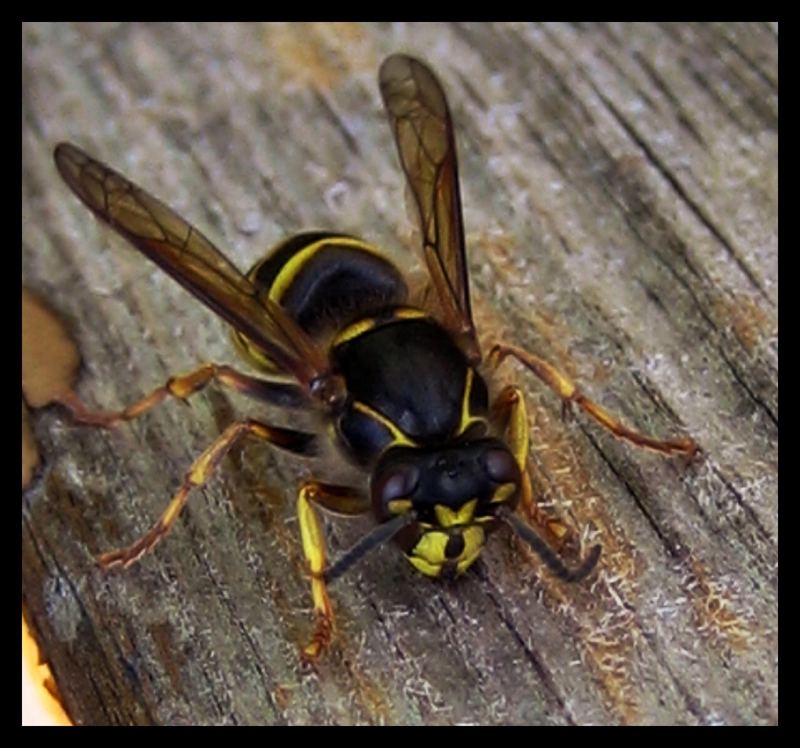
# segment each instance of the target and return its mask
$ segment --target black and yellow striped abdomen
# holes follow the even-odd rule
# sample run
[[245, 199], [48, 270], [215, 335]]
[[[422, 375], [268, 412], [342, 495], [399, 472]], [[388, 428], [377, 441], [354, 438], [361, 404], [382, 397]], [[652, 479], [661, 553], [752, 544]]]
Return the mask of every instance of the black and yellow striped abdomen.
[[293, 236], [275, 248], [268, 257], [252, 269], [249, 277], [259, 289], [264, 289], [270, 298], [284, 308], [305, 330], [313, 335], [327, 328], [339, 329], [356, 319], [388, 306], [404, 303], [408, 293], [404, 278], [396, 267], [381, 255], [378, 249], [352, 236], [320, 232], [308, 232]]
[[[278, 245], [249, 271], [248, 276], [263, 297], [267, 297], [285, 309], [306, 332], [317, 338], [333, 334], [354, 321], [371, 315], [387, 307], [404, 303], [409, 292], [401, 272], [373, 246], [352, 236], [327, 232], [305, 232], [291, 237]], [[267, 370], [276, 369], [269, 358], [243, 335], [235, 331], [234, 337], [237, 344], [248, 357]]]

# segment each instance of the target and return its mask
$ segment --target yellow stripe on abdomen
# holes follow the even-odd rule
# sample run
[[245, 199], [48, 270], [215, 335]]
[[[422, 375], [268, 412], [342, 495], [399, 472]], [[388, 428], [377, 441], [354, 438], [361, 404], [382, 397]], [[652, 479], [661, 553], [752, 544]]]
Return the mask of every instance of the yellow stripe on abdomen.
[[279, 305], [284, 295], [300, 271], [317, 252], [327, 246], [347, 247], [367, 252], [379, 258], [384, 259], [377, 249], [366, 243], [356, 238], [343, 236], [326, 236], [298, 251], [280, 268], [270, 287], [268, 297]]

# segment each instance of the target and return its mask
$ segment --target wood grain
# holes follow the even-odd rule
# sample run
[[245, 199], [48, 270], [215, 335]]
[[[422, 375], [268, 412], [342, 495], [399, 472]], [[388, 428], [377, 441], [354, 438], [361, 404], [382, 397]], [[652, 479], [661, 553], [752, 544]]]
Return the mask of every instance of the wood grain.
[[[557, 398], [508, 362], [501, 372], [521, 383], [530, 399], [533, 473], [541, 501], [584, 541], [604, 544], [600, 573], [587, 585], [560, 584], [504, 534], [492, 540], [478, 568], [451, 586], [421, 578], [388, 546], [337, 582], [332, 591], [341, 629], [336, 647], [314, 672], [300, 667], [296, 648], [312, 628], [294, 510], [294, 488], [312, 467], [254, 444], [232, 454], [209, 486], [191, 499], [170, 538], [128, 572], [103, 575], [92, 565], [91, 555], [133, 541], [161, 512], [194, 456], [251, 404], [218, 389], [160, 407], [139, 421], [108, 431], [74, 427], [58, 409], [39, 410], [32, 418], [44, 465], [22, 502], [23, 603], [73, 719], [81, 724], [621, 724], [769, 724], [777, 722], [777, 153], [778, 25], [255, 24], [25, 24], [23, 36], [22, 279], [65, 317], [83, 355], [80, 395], [101, 407], [117, 407], [206, 360], [236, 363], [225, 325], [95, 221], [59, 181], [51, 157], [57, 141], [72, 140], [162, 198], [214, 239], [244, 270], [286, 234], [313, 227], [348, 231], [378, 243], [404, 268], [413, 265], [415, 236], [404, 205], [402, 178], [374, 79], [381, 60], [395, 50], [427, 58], [447, 89], [457, 128], [476, 317], [483, 334], [527, 347], [562, 368], [628, 423], [658, 435], [690, 433], [706, 455], [691, 467], [622, 445], [582, 417], [563, 422]], [[330, 520], [330, 547], [344, 548], [370, 525], [362, 520]], [[287, 424], [285, 413], [258, 414]]]

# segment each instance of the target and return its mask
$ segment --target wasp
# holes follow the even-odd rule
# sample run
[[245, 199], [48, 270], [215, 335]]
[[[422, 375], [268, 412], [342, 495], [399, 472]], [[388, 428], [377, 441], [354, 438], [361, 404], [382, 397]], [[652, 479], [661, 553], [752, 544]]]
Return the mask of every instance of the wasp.
[[[311, 458], [319, 454], [326, 439], [345, 460], [357, 467], [355, 486], [307, 480], [297, 490], [297, 514], [316, 620], [314, 633], [300, 652], [313, 661], [331, 644], [335, 621], [327, 586], [373, 549], [393, 538], [412, 567], [428, 577], [452, 577], [464, 573], [479, 557], [490, 533], [505, 524], [563, 581], [582, 581], [596, 567], [602, 548], [595, 544], [577, 566], [567, 565], [516, 509], [532, 512], [534, 497], [526, 466], [529, 448], [528, 422], [522, 390], [510, 384], [493, 393], [487, 371], [510, 355], [542, 380], [568, 405], [576, 405], [617, 437], [666, 455], [693, 455], [698, 448], [690, 437], [660, 440], [633, 431], [585, 395], [569, 377], [544, 360], [511, 344], [495, 343], [484, 361], [472, 313], [453, 123], [443, 88], [429, 67], [413, 57], [395, 53], [379, 67], [379, 87], [419, 221], [429, 291], [411, 304], [405, 277], [378, 248], [354, 236], [318, 231], [297, 234], [277, 245], [244, 276], [203, 234], [150, 194], [72, 144], [60, 143], [54, 151], [55, 165], [68, 186], [91, 211], [228, 323], [239, 351], [260, 373], [256, 377], [226, 365], [209, 363], [188, 374], [175, 377], [125, 409], [112, 412], [90, 411], [73, 395], [63, 401], [78, 422], [101, 426], [133, 419], [169, 397], [185, 399], [215, 381], [266, 405], [314, 412], [319, 428], [316, 433], [280, 427], [252, 417], [234, 422], [194, 461], [160, 519], [131, 546], [99, 555], [100, 567], [128, 567], [168, 534], [192, 490], [204, 485], [227, 453], [245, 437], [254, 437], [281, 449]], [[372, 513], [376, 526], [339, 558], [329, 563], [319, 510], [348, 515]]]

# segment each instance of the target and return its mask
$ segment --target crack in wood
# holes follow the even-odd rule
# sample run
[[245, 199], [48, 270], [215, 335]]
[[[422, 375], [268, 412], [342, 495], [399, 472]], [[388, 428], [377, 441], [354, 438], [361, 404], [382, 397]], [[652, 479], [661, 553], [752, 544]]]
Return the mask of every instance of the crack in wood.
[[759, 291], [764, 299], [772, 306], [772, 301], [760, 280], [749, 265], [740, 254], [726, 238], [721, 231], [696, 201], [691, 198], [675, 176], [657, 156], [647, 143], [636, 131], [610, 100], [602, 94], [593, 81], [589, 82], [597, 95], [604, 103], [620, 125], [637, 145], [645, 155], [648, 161], [667, 181], [676, 193], [698, 219], [722, 245], [755, 288]]

